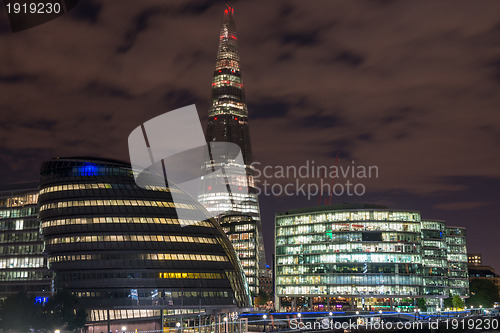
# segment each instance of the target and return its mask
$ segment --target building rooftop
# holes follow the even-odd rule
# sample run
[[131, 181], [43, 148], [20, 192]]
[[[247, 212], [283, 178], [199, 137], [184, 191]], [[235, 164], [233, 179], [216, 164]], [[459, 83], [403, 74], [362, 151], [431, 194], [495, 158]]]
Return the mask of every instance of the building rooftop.
[[[292, 209], [282, 212], [275, 214], [278, 216], [298, 214], [325, 211], [329, 211], [336, 210], [340, 211], [345, 210], [361, 210], [372, 209], [370, 210], [376, 209], [385, 210], [390, 209], [386, 206], [376, 204], [360, 203], [345, 203], [341, 204], [327, 206], [322, 206], [310, 207], [304, 208]], [[411, 210], [397, 210], [400, 211], [416, 212], [417, 211]]]
[[470, 278], [471, 277], [500, 277], [495, 271], [493, 267], [489, 266], [485, 266], [481, 265], [482, 266], [469, 266], [469, 270], [468, 268]]
[[69, 157], [57, 157], [52, 159], [55, 160], [78, 160], [93, 161], [97, 161], [104, 162], [121, 164], [130, 165], [130, 162], [128, 162], [120, 160], [108, 158], [99, 157], [91, 156], [73, 156]]

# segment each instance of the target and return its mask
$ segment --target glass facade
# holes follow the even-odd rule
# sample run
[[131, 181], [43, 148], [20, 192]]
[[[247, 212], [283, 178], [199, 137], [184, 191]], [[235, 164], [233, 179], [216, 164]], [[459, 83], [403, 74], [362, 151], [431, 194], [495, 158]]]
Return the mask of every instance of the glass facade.
[[257, 246], [258, 242], [257, 223], [251, 216], [234, 215], [226, 215], [220, 218], [220, 224], [225, 233], [227, 234], [235, 250], [238, 255], [249, 285], [250, 286], [255, 286], [259, 277], [256, 268], [258, 264], [257, 259], [258, 248]]
[[450, 295], [468, 296], [469, 288], [468, 261], [466, 241], [466, 232], [465, 228], [449, 226], [451, 227], [446, 227], [446, 237], [449, 274], [448, 286]]
[[448, 279], [449, 275], [447, 255], [447, 245], [446, 240], [445, 225], [444, 221], [422, 221], [423, 273], [423, 294], [430, 297], [426, 300], [427, 305], [436, 308], [443, 308], [442, 299], [448, 296]]
[[[302, 308], [326, 309], [338, 304], [352, 308], [412, 306], [416, 298], [425, 297], [431, 305], [448, 295], [448, 289], [460, 288], [460, 296], [467, 296], [468, 284], [462, 275], [458, 279], [458, 260], [467, 259], [464, 232], [461, 228], [446, 228], [443, 221], [422, 221], [418, 211], [397, 211], [374, 205], [338, 205], [340, 206], [297, 210], [277, 214], [275, 223], [276, 293], [278, 309], [295, 310]], [[456, 245], [450, 253], [450, 244], [459, 242], [461, 246]], [[455, 236], [455, 230], [461, 230], [460, 236]], [[457, 279], [462, 282], [450, 282]]]
[[43, 253], [43, 242], [39, 232], [40, 226], [37, 203], [38, 197], [38, 184], [30, 184], [23, 186], [13, 186], [9, 188], [0, 190], [0, 299], [4, 298], [19, 292], [25, 292], [34, 297], [46, 297], [50, 295], [52, 288], [52, 273], [48, 270], [47, 257]]
[[[251, 292], [258, 293], [258, 279], [259, 271], [265, 267], [264, 246], [262, 235], [259, 203], [253, 177], [255, 171], [251, 165], [252, 159], [248, 121], [248, 113], [243, 82], [241, 77], [238, 41], [234, 20], [234, 8], [227, 6], [224, 13], [220, 35], [215, 69], [212, 82], [211, 105], [208, 115], [206, 136], [207, 142], [228, 142], [238, 145], [241, 149], [244, 165], [234, 165], [230, 175], [218, 176], [211, 174], [218, 166], [214, 160], [210, 161], [202, 168], [203, 184], [198, 199], [213, 216], [219, 216], [219, 220], [233, 243], [247, 275]], [[241, 234], [232, 224], [240, 225], [236, 220], [252, 220], [253, 230], [253, 242], [240, 241]], [[228, 194], [226, 188], [239, 189]], [[222, 188], [224, 192], [216, 191], [217, 188]], [[251, 252], [253, 257], [248, 257]], [[220, 184], [228, 184], [221, 187]], [[223, 215], [229, 215], [226, 219]]]
[[62, 158], [42, 163], [39, 201], [43, 235], [51, 269], [55, 272], [55, 289], [69, 289], [88, 310], [90, 321], [106, 321], [108, 312], [111, 319], [129, 319], [144, 315], [158, 319], [163, 309], [196, 309], [205, 313], [216, 312], [222, 309], [240, 309], [251, 306], [247, 283], [236, 255], [228, 239], [215, 221], [207, 218], [203, 221], [178, 221], [175, 209], [196, 210], [205, 210], [186, 195], [184, 202], [172, 202], [171, 191], [181, 191], [176, 188], [156, 188], [144, 189], [135, 185], [133, 174], [129, 165], [116, 161], [97, 159]]

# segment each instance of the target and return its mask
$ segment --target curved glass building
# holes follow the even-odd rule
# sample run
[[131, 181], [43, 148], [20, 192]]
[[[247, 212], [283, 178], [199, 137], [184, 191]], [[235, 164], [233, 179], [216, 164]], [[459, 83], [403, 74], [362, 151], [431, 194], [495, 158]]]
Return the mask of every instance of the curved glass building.
[[[422, 222], [419, 211], [403, 210], [392, 210], [376, 205], [340, 205], [332, 207], [323, 207], [293, 210], [277, 214], [275, 233], [276, 275], [276, 287], [277, 307], [282, 310], [295, 310], [308, 309], [328, 311], [341, 308], [368, 309], [391, 307], [409, 308], [414, 306], [417, 298], [425, 297], [437, 306], [440, 298], [448, 297], [449, 277], [448, 270], [447, 243], [444, 222]], [[465, 245], [455, 250], [466, 252]], [[466, 296], [467, 285], [463, 284], [464, 290], [462, 296]]]
[[77, 296], [88, 311], [90, 321], [95, 322], [120, 319], [159, 318], [163, 311], [163, 315], [197, 313], [208, 314], [223, 311], [233, 311], [250, 306], [248, 287], [240, 264], [228, 239], [218, 225], [212, 219], [185, 221], [177, 220], [176, 209], [199, 211], [204, 209], [186, 194], [184, 202], [173, 202], [170, 191], [181, 191], [177, 188], [156, 186], [145, 189], [136, 186], [130, 165], [118, 161], [88, 158], [58, 158], [42, 164], [39, 203], [42, 230], [51, 268], [55, 273], [55, 289], [67, 289]]

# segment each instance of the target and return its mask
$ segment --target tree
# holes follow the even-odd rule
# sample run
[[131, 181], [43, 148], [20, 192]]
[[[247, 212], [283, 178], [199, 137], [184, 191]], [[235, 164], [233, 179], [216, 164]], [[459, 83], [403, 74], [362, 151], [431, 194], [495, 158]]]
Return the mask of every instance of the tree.
[[460, 296], [456, 295], [454, 295], [452, 299], [453, 308], [458, 309], [463, 309], [465, 307], [465, 303]]
[[43, 313], [43, 307], [39, 304], [35, 304], [33, 297], [29, 297], [26, 293], [21, 292], [17, 294], [10, 296], [1, 304], [0, 311], [0, 328], [4, 330], [25, 331], [29, 331], [30, 328], [41, 329], [46, 328], [46, 322]]
[[481, 305], [485, 307], [492, 307], [495, 301], [499, 301], [499, 292], [498, 288], [493, 281], [485, 279], [472, 279], [469, 284], [470, 292], [470, 297], [467, 301], [468, 305], [473, 305], [474, 307], [478, 307]]
[[255, 305], [259, 306], [262, 305], [266, 305], [266, 304], [269, 300], [269, 296], [266, 292], [262, 291], [260, 291], [257, 298], [255, 300]]
[[445, 308], [451, 308], [449, 309], [453, 308], [453, 299], [450, 294], [450, 296], [449, 297], [444, 299], [444, 303], [443, 303]]
[[67, 290], [60, 290], [51, 298], [49, 300], [45, 306], [45, 311], [50, 322], [50, 327], [53, 329], [64, 329], [72, 331], [79, 328], [81, 328], [85, 325], [86, 314], [85, 310], [79, 306], [78, 299]]
[[420, 310], [425, 312], [427, 311], [427, 307], [425, 298], [421, 298], [417, 299], [417, 306]]

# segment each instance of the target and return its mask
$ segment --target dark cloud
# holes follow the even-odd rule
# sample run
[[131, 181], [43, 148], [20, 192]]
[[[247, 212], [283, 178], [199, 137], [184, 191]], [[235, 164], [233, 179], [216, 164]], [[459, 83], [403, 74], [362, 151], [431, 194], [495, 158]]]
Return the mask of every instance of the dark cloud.
[[55, 120], [40, 119], [38, 120], [32, 120], [28, 122], [24, 122], [21, 126], [25, 128], [43, 130], [49, 131], [53, 129], [57, 123], [57, 121]]
[[365, 57], [361, 55], [351, 51], [341, 51], [334, 59], [334, 61], [342, 63], [347, 65], [351, 67], [357, 67], [361, 65], [365, 60]]
[[500, 83], [500, 59], [499, 59], [489, 63], [487, 67], [492, 69], [492, 78], [499, 83]]
[[9, 84], [33, 82], [37, 80], [37, 78], [35, 75], [23, 74], [12, 74], [8, 75], [0, 75], [0, 83], [5, 83]]
[[489, 205], [489, 203], [487, 202], [470, 201], [468, 202], [456, 202], [440, 203], [433, 206], [433, 208], [440, 210], [451, 211], [461, 211], [479, 208]]
[[343, 125], [344, 121], [338, 116], [331, 114], [312, 114], [314, 115], [309, 115], [301, 118], [299, 126], [302, 127], [312, 127], [327, 128], [331, 128]]
[[248, 103], [249, 112], [252, 119], [263, 118], [267, 118], [286, 117], [290, 107], [291, 106], [282, 101], [275, 101], [271, 100], [258, 103], [260, 102], [256, 101], [255, 103]]
[[96, 81], [92, 81], [83, 89], [92, 95], [101, 96], [107, 96], [121, 98], [129, 99], [134, 97], [127, 91], [123, 88], [114, 86], [110, 84], [103, 82]]
[[403, 132], [398, 132], [394, 134], [393, 134], [392, 138], [395, 140], [402, 140], [408, 138], [410, 135], [411, 134], [407, 131], [401, 131]]
[[373, 140], [373, 134], [371, 133], [363, 133], [356, 136], [357, 140], [362, 141], [368, 141]]
[[339, 160], [352, 160], [353, 156], [351, 155], [354, 147], [354, 145], [352, 141], [343, 139], [345, 140], [336, 140], [329, 143], [328, 147], [329, 151], [327, 155], [328, 158], [336, 160], [336, 159], [338, 155]]
[[281, 37], [281, 42], [284, 44], [293, 44], [297, 46], [309, 46], [315, 44], [319, 41], [319, 37], [321, 30], [315, 29], [316, 30], [290, 32], [284, 33]]
[[41, 163], [44, 159], [48, 159], [54, 157], [54, 150], [49, 148], [43, 149], [34, 149], [30, 148], [24, 149], [7, 149], [4, 147], [0, 153], [0, 172], [2, 175], [2, 184], [26, 182], [36, 182], [39, 178], [39, 170]]
[[183, 106], [187, 105], [196, 104], [200, 101], [200, 97], [193, 92], [189, 90], [185, 89], [180, 89], [173, 87], [169, 87], [164, 91], [169, 91], [163, 95], [163, 100], [166, 107], [166, 111], [174, 109], [179, 106]]
[[477, 129], [480, 131], [485, 134], [489, 136], [495, 144], [500, 145], [500, 128], [491, 124], [487, 125], [481, 126]]
[[400, 122], [408, 119], [415, 110], [411, 107], [402, 107], [392, 110], [386, 111], [384, 116], [380, 117], [381, 122], [385, 124], [391, 124], [396, 122]]
[[278, 62], [287, 61], [293, 59], [293, 53], [289, 52], [282, 52], [284, 53], [280, 53], [276, 58], [276, 62]]
[[164, 15], [166, 11], [166, 7], [154, 6], [143, 10], [137, 15], [135, 16], [128, 29], [121, 44], [117, 47], [116, 52], [119, 53], [125, 53], [130, 50], [133, 46], [139, 34], [143, 32], [150, 26], [150, 22], [154, 17]]
[[220, 5], [225, 3], [225, 1], [217, 0], [210, 0], [200, 1], [196, 0], [198, 1], [192, 1], [187, 3], [183, 5], [176, 11], [178, 14], [185, 15], [194, 15], [194, 16], [203, 14], [204, 13], [214, 6], [216, 6], [223, 7]]
[[293, 13], [295, 12], [295, 8], [291, 4], [284, 2], [282, 2], [277, 10], [277, 17], [279, 17], [281, 19], [285, 18], [289, 16]]

